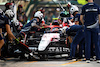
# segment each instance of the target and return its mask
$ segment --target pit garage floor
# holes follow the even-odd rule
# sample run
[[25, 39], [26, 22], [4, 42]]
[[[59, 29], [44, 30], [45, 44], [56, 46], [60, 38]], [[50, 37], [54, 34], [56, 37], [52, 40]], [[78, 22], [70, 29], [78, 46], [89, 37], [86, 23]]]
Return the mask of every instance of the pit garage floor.
[[7, 61], [0, 61], [0, 67], [100, 67], [100, 63], [96, 63], [96, 61], [92, 61], [89, 63], [87, 63], [81, 59], [80, 59], [77, 61], [67, 60], [64, 58], [60, 59], [62, 58], [58, 59], [51, 59], [47, 61], [30, 61], [24, 60], [20, 60], [17, 58], [7, 58]]

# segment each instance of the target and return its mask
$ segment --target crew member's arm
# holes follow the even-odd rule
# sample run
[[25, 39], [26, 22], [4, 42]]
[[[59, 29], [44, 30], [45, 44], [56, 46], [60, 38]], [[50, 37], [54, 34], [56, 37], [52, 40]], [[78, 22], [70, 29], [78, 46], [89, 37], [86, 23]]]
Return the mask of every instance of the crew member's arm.
[[83, 16], [84, 15], [80, 15], [80, 20], [82, 24], [83, 25], [84, 25]]
[[43, 24], [42, 22], [41, 26], [49, 26], [47, 24]]
[[99, 15], [99, 26], [100, 24], [100, 13]]
[[2, 33], [2, 28], [0, 28], [0, 33]]
[[11, 31], [10, 26], [9, 24], [6, 24], [6, 29], [8, 36], [10, 40], [15, 39], [16, 39], [16, 38]]
[[35, 23], [31, 23], [31, 24], [32, 27], [36, 27], [41, 29], [43, 27], [41, 27]]
[[83, 26], [84, 24], [84, 19], [83, 19], [85, 12], [85, 7], [82, 7], [81, 15], [80, 16], [80, 20], [82, 24]]
[[42, 26], [41, 28], [40, 26], [36, 24], [35, 27], [40, 28], [41, 30]]

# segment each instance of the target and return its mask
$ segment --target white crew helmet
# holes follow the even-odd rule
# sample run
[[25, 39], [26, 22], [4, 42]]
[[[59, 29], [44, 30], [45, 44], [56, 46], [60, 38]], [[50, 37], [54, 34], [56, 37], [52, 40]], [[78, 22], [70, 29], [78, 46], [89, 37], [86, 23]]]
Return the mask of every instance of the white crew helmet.
[[70, 12], [73, 16], [74, 12], [78, 12], [79, 10], [79, 8], [75, 5], [71, 5]]
[[8, 10], [6, 10], [5, 15], [7, 15], [11, 20], [14, 16], [14, 12], [10, 9]]
[[43, 13], [40, 12], [42, 11], [37, 11], [34, 15], [34, 17], [39, 17], [37, 18], [42, 19], [43, 17]]

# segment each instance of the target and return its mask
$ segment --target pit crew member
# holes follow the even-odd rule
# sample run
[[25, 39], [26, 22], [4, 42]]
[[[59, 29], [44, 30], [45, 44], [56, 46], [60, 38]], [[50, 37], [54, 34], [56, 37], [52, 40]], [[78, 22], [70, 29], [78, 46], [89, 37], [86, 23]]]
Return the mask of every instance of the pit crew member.
[[[40, 11], [37, 11], [34, 16], [34, 17], [30, 22], [26, 24], [20, 32], [22, 35], [23, 31], [26, 35], [27, 34], [30, 32], [28, 31], [35, 31], [35, 32], [43, 28], [41, 27], [46, 25], [41, 23], [43, 22], [42, 21], [43, 15]], [[24, 35], [20, 36], [23, 37], [23, 36]]]
[[[79, 48], [81, 48], [81, 49], [79, 50], [80, 53], [79, 55], [80, 55], [80, 57], [82, 57], [82, 47], [84, 43], [84, 31], [82, 30], [83, 29], [83, 26], [81, 25], [81, 22], [80, 22], [80, 14], [78, 14], [78, 11], [79, 11], [78, 7], [76, 5], [74, 5], [70, 8], [70, 12], [74, 16], [74, 19], [72, 19], [74, 21], [75, 25], [70, 26], [70, 31], [69, 32], [76, 32], [76, 34], [71, 44], [71, 46], [70, 46], [70, 57], [71, 57], [71, 59], [75, 59], [75, 60], [78, 60], [76, 59], [75, 52], [76, 52], [76, 48], [79, 43]], [[80, 24], [79, 24], [80, 23]], [[81, 52], [80, 51], [81, 51]]]
[[[12, 40], [12, 39], [16, 39], [16, 37], [13, 35], [13, 33], [11, 32], [10, 25], [9, 25], [9, 21], [14, 17], [14, 13], [11, 10], [8, 10], [5, 12], [5, 15], [3, 15], [3, 11], [0, 9], [0, 60], [5, 60], [4, 57], [1, 56], [1, 49], [4, 44], [4, 39], [3, 38], [2, 32], [5, 32], [1, 30], [6, 29], [8, 37], [9, 39]], [[6, 16], [5, 16], [6, 15]]]
[[[100, 47], [98, 43], [99, 42], [98, 39], [99, 28], [100, 20], [100, 7], [96, 4], [92, 1], [94, 0], [86, 0], [89, 2], [87, 4], [82, 7], [82, 11], [81, 14], [80, 19], [83, 25], [84, 24], [85, 26], [84, 30], [85, 34], [85, 48], [86, 62], [89, 63], [90, 63], [91, 49], [91, 45], [92, 43], [95, 44], [95, 53], [97, 61], [98, 62], [100, 62], [100, 48], [98, 47]], [[98, 20], [98, 15], [99, 17], [99, 23]], [[83, 16], [84, 18], [84, 22], [83, 21]]]

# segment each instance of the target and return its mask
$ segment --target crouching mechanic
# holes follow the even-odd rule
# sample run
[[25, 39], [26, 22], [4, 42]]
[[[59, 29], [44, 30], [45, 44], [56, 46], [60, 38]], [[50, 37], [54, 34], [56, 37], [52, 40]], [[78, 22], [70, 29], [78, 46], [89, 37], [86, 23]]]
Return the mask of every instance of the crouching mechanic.
[[[9, 40], [16, 39], [16, 37], [13, 35], [13, 33], [11, 32], [10, 25], [9, 25], [9, 22], [14, 17], [14, 13], [11, 10], [8, 10], [5, 12], [5, 15], [3, 15], [3, 11], [0, 9], [0, 60], [6, 60], [1, 56], [1, 49], [4, 44], [4, 39], [3, 38], [2, 32], [5, 32], [5, 30], [7, 31], [7, 35], [8, 35]], [[7, 15], [5, 16], [5, 15]], [[3, 30], [4, 29], [4, 30]]]
[[76, 58], [75, 54], [77, 45], [79, 44], [79, 56], [77, 56], [81, 58], [82, 56], [82, 49], [84, 42], [84, 35], [83, 26], [81, 25], [82, 23], [80, 21], [80, 14], [78, 14], [79, 9], [78, 8], [76, 5], [73, 5], [70, 9], [70, 13], [75, 17], [70, 21], [72, 21], [76, 24], [69, 27], [71, 28], [67, 31], [68, 33], [67, 32], [68, 36], [70, 36], [69, 33], [72, 32], [76, 32], [76, 34], [71, 44], [70, 49], [70, 58], [75, 60], [76, 62]]
[[[38, 31], [38, 30], [43, 28], [41, 27], [46, 25], [44, 24], [42, 24], [43, 13], [42, 15], [41, 11], [37, 11], [34, 16], [34, 17], [30, 22], [26, 24], [20, 32], [20, 34], [24, 34], [22, 33], [24, 32], [26, 34], [30, 33], [28, 32], [32, 30], [33, 31]], [[24, 35], [20, 36], [22, 37]]]

